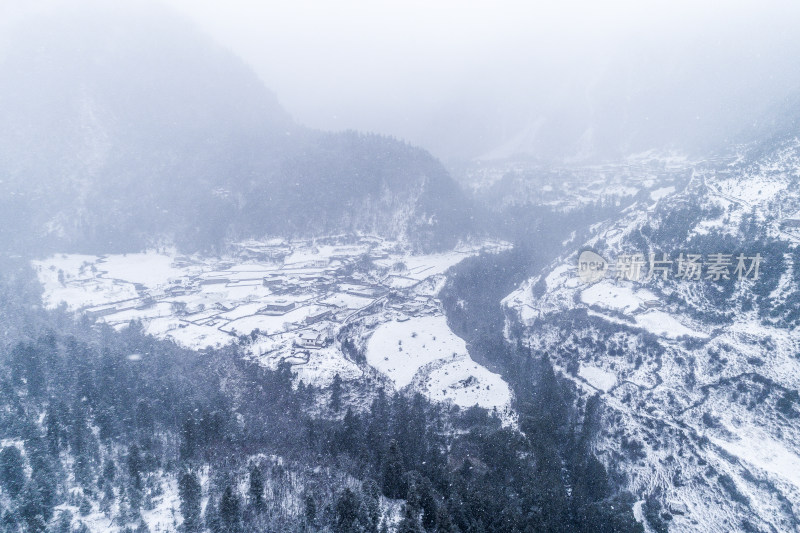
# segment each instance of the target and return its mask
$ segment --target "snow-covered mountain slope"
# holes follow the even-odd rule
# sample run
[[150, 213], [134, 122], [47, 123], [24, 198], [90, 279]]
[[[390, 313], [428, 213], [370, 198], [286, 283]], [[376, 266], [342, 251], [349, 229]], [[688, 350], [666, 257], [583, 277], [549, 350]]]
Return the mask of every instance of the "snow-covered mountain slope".
[[685, 185], [689, 177], [693, 162], [686, 157], [670, 152], [650, 151], [630, 156], [620, 161], [586, 165], [566, 164], [558, 166], [543, 162], [522, 158], [513, 158], [494, 161], [480, 161], [456, 170], [454, 174], [465, 189], [471, 192], [477, 200], [495, 210], [510, 206], [534, 206], [565, 211], [578, 210], [594, 204], [615, 205], [629, 205], [634, 199], [650, 197], [655, 200]]
[[[797, 531], [800, 526], [800, 340], [800, 223], [796, 214], [800, 207], [800, 141], [789, 138], [770, 150], [742, 152], [738, 157], [696, 165], [689, 183], [682, 190], [642, 201], [625, 210], [620, 218], [592, 227], [592, 238], [580, 249], [559, 259], [537, 277], [530, 279], [505, 299], [508, 337], [520, 338], [538, 352], [548, 355], [557, 370], [587, 396], [599, 395], [602, 401], [602, 429], [595, 435], [594, 448], [621, 488], [632, 491], [640, 501], [638, 514], [650, 531]], [[608, 261], [605, 277], [591, 284], [578, 274], [578, 256], [584, 249], [591, 249]], [[688, 264], [691, 254], [700, 256], [699, 276]]]

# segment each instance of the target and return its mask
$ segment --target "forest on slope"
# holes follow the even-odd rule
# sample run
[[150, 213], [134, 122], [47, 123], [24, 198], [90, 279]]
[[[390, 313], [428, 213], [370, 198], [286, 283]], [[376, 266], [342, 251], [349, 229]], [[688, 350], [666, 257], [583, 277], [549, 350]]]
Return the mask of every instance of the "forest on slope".
[[173, 244], [187, 251], [218, 251], [233, 239], [270, 236], [307, 236], [360, 231], [407, 238], [419, 249], [432, 250], [451, 246], [470, 230], [467, 202], [442, 165], [426, 151], [391, 138], [354, 132], [323, 133], [295, 124], [270, 91], [248, 66], [183, 20], [167, 12], [75, 7], [48, 18], [32, 18], [10, 37], [0, 56], [0, 121], [0, 177], [5, 193], [0, 200], [0, 244], [21, 254], [31, 250], [112, 252], [133, 251], [154, 245]]

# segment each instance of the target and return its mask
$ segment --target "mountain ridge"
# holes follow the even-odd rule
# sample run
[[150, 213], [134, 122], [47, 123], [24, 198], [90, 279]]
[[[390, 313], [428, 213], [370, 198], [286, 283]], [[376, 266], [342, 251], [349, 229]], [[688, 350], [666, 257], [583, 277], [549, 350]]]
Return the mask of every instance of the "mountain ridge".
[[0, 112], [7, 127], [0, 133], [0, 178], [9, 192], [3, 236], [11, 249], [24, 250], [31, 239], [55, 249], [130, 251], [166, 241], [188, 250], [218, 249], [232, 239], [273, 235], [307, 236], [326, 233], [367, 231], [407, 237], [422, 250], [453, 245], [452, 231], [465, 236], [464, 198], [442, 165], [426, 152], [390, 138], [346, 132], [337, 134], [318, 132], [296, 125], [250, 68], [178, 18], [143, 12], [128, 14], [72, 11], [25, 25], [25, 32], [7, 49], [2, 68], [9, 73], [0, 84]]

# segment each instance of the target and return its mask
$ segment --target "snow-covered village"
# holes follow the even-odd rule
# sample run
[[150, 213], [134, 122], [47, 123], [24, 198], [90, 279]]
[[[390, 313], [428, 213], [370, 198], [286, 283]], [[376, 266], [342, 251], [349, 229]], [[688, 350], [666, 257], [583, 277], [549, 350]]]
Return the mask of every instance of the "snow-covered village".
[[501, 378], [471, 360], [464, 341], [449, 330], [437, 296], [449, 268], [468, 256], [507, 250], [509, 245], [501, 241], [461, 247], [451, 252], [419, 256], [405, 252], [400, 243], [369, 236], [358, 238], [333, 238], [310, 241], [267, 240], [236, 243], [228, 256], [213, 258], [154, 251], [131, 254], [100, 256], [57, 254], [33, 264], [45, 291], [44, 300], [46, 307], [66, 306], [69, 310], [120, 329], [140, 325], [145, 332], [195, 350], [235, 343], [244, 346], [250, 357], [273, 369], [288, 362], [300, 381], [326, 388], [337, 374], [344, 380], [358, 379], [366, 369], [344, 351], [341, 344], [347, 340], [354, 349], [362, 351], [368, 365], [382, 374], [393, 388], [414, 387], [434, 401], [452, 402], [463, 407], [475, 405], [491, 409], [509, 421], [510, 392]]

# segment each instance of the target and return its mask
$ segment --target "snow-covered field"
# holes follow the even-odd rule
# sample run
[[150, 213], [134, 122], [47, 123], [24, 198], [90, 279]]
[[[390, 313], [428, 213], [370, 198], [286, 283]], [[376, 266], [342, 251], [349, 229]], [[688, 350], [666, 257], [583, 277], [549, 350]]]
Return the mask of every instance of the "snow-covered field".
[[504, 419], [508, 414], [510, 408], [511, 394], [509, 387], [499, 374], [494, 373], [476, 363], [468, 355], [447, 361], [431, 370], [421, 381], [420, 386], [424, 394], [434, 401], [444, 401], [451, 402], [461, 407], [469, 407], [475, 405], [488, 409], [496, 409]]
[[762, 429], [750, 427], [752, 428], [738, 428], [736, 439], [726, 440], [715, 437], [710, 437], [711, 441], [725, 450], [757, 468], [768, 472], [792, 484], [795, 491], [800, 491], [800, 456], [796, 453], [789, 450], [779, 442], [768, 436]]
[[670, 186], [668, 187], [662, 187], [654, 190], [650, 192], [650, 199], [656, 202], [674, 192], [675, 192], [675, 186]]
[[635, 290], [632, 286], [625, 284], [616, 285], [613, 281], [605, 280], [592, 285], [581, 292], [581, 300], [588, 305], [595, 305], [602, 308], [615, 310], [625, 313], [630, 313], [639, 309], [645, 301], [653, 300], [657, 297], [647, 290], [641, 289]]
[[489, 409], [496, 409], [503, 417], [507, 414], [511, 399], [510, 389], [500, 376], [473, 361], [467, 352], [465, 342], [451, 331], [443, 314], [416, 318], [401, 322], [396, 321], [384, 323], [377, 328], [368, 341], [366, 357], [368, 363], [390, 378], [397, 389], [412, 385], [432, 400], [451, 402], [462, 407], [477, 405]]
[[609, 372], [597, 367], [586, 365], [581, 365], [579, 371], [579, 376], [586, 380], [591, 386], [599, 390], [606, 392], [615, 386], [617, 382], [617, 378], [615, 374]]
[[449, 329], [445, 316], [438, 316], [413, 318], [404, 322], [388, 322], [378, 327], [370, 338], [367, 347], [367, 362], [390, 378], [398, 388], [407, 386], [421, 367], [436, 360], [449, 358], [453, 359], [467, 354], [466, 343]]
[[673, 316], [662, 311], [656, 310], [652, 310], [635, 316], [636, 324], [660, 337], [671, 339], [675, 339], [684, 336], [689, 336], [701, 338], [708, 338], [707, 334], [693, 330], [685, 326]]

